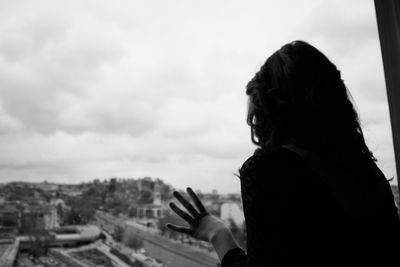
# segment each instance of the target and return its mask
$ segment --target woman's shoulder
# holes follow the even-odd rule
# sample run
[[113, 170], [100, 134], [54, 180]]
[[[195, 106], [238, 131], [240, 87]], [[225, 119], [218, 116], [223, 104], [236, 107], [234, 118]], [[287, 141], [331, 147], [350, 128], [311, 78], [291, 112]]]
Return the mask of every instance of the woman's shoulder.
[[252, 156], [247, 159], [239, 170], [240, 177], [248, 176], [255, 173], [264, 172], [274, 172], [276, 171], [282, 174], [289, 172], [296, 171], [297, 168], [296, 165], [303, 165], [296, 154], [289, 150], [283, 147], [271, 147], [269, 148], [260, 148], [256, 149]]

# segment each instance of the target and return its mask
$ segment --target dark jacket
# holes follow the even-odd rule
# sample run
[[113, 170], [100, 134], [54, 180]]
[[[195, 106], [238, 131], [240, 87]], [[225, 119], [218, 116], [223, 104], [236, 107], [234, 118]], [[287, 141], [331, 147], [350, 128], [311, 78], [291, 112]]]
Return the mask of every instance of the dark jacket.
[[[379, 192], [382, 200], [377, 209], [373, 209], [367, 217], [360, 219], [349, 218], [342, 210], [333, 196], [331, 191], [300, 156], [285, 148], [275, 148], [267, 150], [258, 149], [243, 165], [240, 171], [242, 200], [246, 222], [247, 238], [247, 254], [241, 249], [230, 250], [224, 257], [221, 263], [222, 267], [245, 266], [395, 266], [399, 261], [398, 257], [400, 250], [400, 223], [390, 186], [379, 169], [379, 176], [372, 179], [359, 179], [359, 181], [369, 181], [369, 187], [373, 188], [375, 183], [383, 184], [383, 190]], [[367, 171], [356, 175], [362, 178], [377, 175]], [[369, 189], [365, 187], [366, 195]]]

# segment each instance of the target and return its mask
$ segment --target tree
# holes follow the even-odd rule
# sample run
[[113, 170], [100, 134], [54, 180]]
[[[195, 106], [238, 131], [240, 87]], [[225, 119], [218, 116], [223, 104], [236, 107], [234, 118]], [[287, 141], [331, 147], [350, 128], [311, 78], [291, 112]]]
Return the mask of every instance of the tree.
[[165, 201], [171, 199], [173, 195], [173, 188], [169, 185], [165, 184], [161, 179], [157, 178], [156, 179], [155, 183], [159, 184], [160, 191], [161, 197], [162, 200]]
[[117, 215], [121, 213], [126, 213], [128, 210], [130, 203], [123, 193], [119, 192], [115, 192], [112, 197], [107, 199], [106, 207], [113, 215]]
[[73, 206], [71, 209], [65, 212], [64, 211], [64, 216], [63, 221], [64, 225], [77, 225], [82, 223], [82, 219], [81, 219], [79, 214], [75, 209]]
[[108, 192], [107, 188], [104, 187], [101, 191], [100, 193], [101, 197], [101, 205], [103, 205], [107, 202], [105, 201], [107, 197], [107, 192]]
[[18, 215], [14, 214], [7, 214], [0, 218], [0, 226], [9, 227], [14, 227], [12, 226], [18, 227]]
[[118, 242], [122, 242], [125, 232], [125, 227], [121, 225], [117, 225], [114, 229], [112, 236], [114, 240]]
[[168, 212], [167, 211], [164, 215], [164, 217], [160, 218], [157, 222], [157, 226], [159, 230], [160, 230], [162, 235], [168, 234], [170, 238], [177, 238], [180, 234], [175, 231], [170, 230], [166, 225], [168, 223], [176, 225], [187, 225], [186, 221], [185, 221], [180, 217], [174, 213]]
[[130, 234], [126, 239], [125, 244], [129, 247], [135, 250], [135, 251], [143, 247], [144, 244], [142, 240], [135, 235], [134, 234]]
[[110, 180], [110, 184], [108, 186], [108, 192], [112, 195], [116, 190], [117, 186], [117, 182], [116, 178], [111, 178]]
[[28, 234], [34, 233], [39, 229], [43, 229], [44, 227], [43, 215], [40, 211], [36, 210], [31, 212], [24, 211], [22, 212], [21, 221], [20, 233], [23, 234]]
[[47, 253], [49, 248], [49, 243], [52, 237], [48, 231], [43, 229], [32, 229], [31, 233], [29, 235], [28, 250], [31, 255], [35, 257], [37, 257], [48, 254]]
[[85, 223], [86, 223], [93, 219], [93, 218], [95, 214], [95, 209], [91, 203], [86, 201], [82, 203], [81, 204], [78, 209], [78, 212], [84, 224]]
[[69, 225], [74, 224], [85, 224], [92, 220], [95, 214], [95, 208], [93, 203], [89, 200], [82, 198], [78, 198], [70, 201], [69, 206], [70, 204], [71, 208], [68, 212], [65, 212], [65, 224]]
[[64, 221], [65, 217], [64, 211], [61, 203], [60, 202], [57, 206], [57, 213], [62, 222]]

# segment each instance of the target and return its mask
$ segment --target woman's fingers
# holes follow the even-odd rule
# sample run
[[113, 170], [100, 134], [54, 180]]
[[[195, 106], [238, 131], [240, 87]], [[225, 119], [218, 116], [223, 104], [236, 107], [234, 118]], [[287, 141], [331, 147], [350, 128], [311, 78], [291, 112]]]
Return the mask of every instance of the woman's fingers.
[[[201, 240], [208, 241], [210, 238], [210, 233], [213, 233], [213, 229], [215, 224], [212, 215], [209, 219], [206, 215], [210, 215], [209, 214], [198, 197], [190, 187], [187, 187], [187, 192], [194, 203], [194, 207], [183, 195], [176, 191], [173, 194], [178, 201], [184, 206], [189, 213], [185, 212], [174, 203], [172, 202], [170, 203], [170, 207], [175, 213], [186, 221], [189, 225], [189, 227], [185, 227], [176, 225], [173, 225], [169, 223], [167, 225], [168, 228], [175, 231], [193, 236]], [[208, 218], [204, 223], [200, 224], [205, 218]]]
[[173, 211], [182, 218], [189, 223], [189, 224], [194, 226], [197, 225], [196, 221], [190, 216], [185, 212], [178, 207], [173, 203], [170, 203], [170, 206]]
[[199, 212], [183, 197], [179, 192], [175, 191], [173, 194], [191, 214], [194, 218], [199, 218], [200, 216]]
[[171, 224], [168, 223], [167, 226], [169, 228], [172, 230], [182, 233], [188, 234], [191, 235], [193, 234], [193, 230], [189, 228], [178, 226]]
[[208, 213], [200, 200], [194, 192], [189, 186], [187, 189], [187, 191], [188, 193], [192, 199], [193, 199], [194, 203], [200, 212], [201, 215], [203, 216], [208, 214]]

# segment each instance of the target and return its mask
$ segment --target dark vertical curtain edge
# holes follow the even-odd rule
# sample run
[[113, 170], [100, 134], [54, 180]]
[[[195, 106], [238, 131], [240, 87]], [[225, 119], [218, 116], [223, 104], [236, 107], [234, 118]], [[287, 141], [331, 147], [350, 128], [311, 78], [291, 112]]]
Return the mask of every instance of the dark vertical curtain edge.
[[384, 69], [387, 94], [389, 107], [392, 130], [394, 148], [396, 168], [398, 187], [399, 191], [400, 159], [400, 0], [375, 0], [375, 8], [378, 28], [381, 48], [382, 57]]

